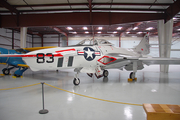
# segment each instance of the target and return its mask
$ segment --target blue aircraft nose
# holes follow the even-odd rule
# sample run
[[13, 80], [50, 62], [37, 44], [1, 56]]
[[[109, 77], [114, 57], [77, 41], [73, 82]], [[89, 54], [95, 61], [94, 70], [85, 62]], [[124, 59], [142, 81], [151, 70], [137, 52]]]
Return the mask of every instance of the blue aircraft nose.
[[[8, 54], [8, 50], [4, 48], [1, 48], [0, 46], [0, 54]], [[7, 57], [0, 57], [0, 63], [6, 63], [7, 61]]]

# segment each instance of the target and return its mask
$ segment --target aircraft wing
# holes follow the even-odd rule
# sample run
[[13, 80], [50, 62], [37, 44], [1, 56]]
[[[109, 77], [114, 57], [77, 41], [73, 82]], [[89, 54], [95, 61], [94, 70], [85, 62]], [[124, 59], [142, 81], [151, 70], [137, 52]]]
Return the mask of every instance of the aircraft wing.
[[6, 65], [8, 63], [0, 63], [1, 64]]
[[[113, 53], [111, 54], [107, 54], [107, 57], [109, 58], [102, 60], [104, 59], [101, 59], [98, 61], [105, 65], [107, 65], [106, 68], [121, 68], [125, 67], [126, 70], [132, 70], [133, 66], [133, 62], [137, 61], [137, 69], [139, 70], [143, 69], [143, 64], [149, 65], [158, 64], [179, 64], [180, 66], [180, 58], [166, 58], [146, 57], [133, 56]], [[102, 62], [105, 61], [104, 63]], [[114, 62], [113, 60], [114, 58]]]
[[31, 51], [39, 50], [43, 49], [52, 48], [56, 48], [56, 46], [47, 46], [45, 47], [37, 47], [27, 48], [23, 48], [24, 50]]
[[111, 53], [113, 54], [108, 54], [108, 56], [116, 57], [117, 59], [117, 61], [124, 60], [128, 60], [132, 61], [136, 60], [141, 61], [145, 64], [149, 65], [156, 64], [180, 64], [180, 58], [167, 58], [153, 57], [146, 57], [132, 56], [124, 54], [123, 56], [123, 54], [119, 55], [121, 54]]
[[143, 62], [143, 63], [147, 65], [158, 64], [180, 64], [180, 58], [139, 58], [139, 60]]

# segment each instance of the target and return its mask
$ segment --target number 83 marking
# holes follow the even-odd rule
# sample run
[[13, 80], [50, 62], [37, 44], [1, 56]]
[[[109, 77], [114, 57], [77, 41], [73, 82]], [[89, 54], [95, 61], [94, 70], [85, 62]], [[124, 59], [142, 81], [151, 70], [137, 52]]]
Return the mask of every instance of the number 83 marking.
[[45, 56], [50, 58], [47, 60], [46, 61], [48, 63], [53, 63], [54, 61], [54, 55], [51, 53], [43, 54], [45, 53], [38, 53], [37, 56], [37, 63], [44, 63], [45, 62]]

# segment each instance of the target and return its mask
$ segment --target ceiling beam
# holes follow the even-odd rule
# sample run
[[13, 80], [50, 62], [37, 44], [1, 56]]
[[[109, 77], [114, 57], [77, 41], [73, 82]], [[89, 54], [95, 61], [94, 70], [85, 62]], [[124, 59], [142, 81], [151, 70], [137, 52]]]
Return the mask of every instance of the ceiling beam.
[[[143, 12], [150, 11], [156, 11], [163, 12], [166, 10], [164, 9], [143, 9], [137, 8], [139, 9], [127, 8], [110, 8], [112, 9], [106, 8], [92, 8], [91, 11], [139, 11]], [[53, 12], [53, 11], [57, 12], [66, 11], [71, 11], [69, 12], [74, 11], [74, 12], [78, 11], [76, 12], [81, 11], [87, 11], [91, 10], [89, 8], [75, 9], [71, 8], [73, 9], [46, 9], [32, 10], [22, 10], [18, 11], [21, 13], [26, 12], [32, 12], [30, 13], [37, 12], [51, 12], [49, 11]], [[0, 13], [8, 13], [8, 11], [0, 11]]]
[[50, 28], [54, 29], [56, 31], [61, 34], [65, 35], [67, 37], [68, 36], [67, 33], [63, 32], [60, 28], [52, 26]]
[[[104, 5], [102, 6], [106, 5], [104, 6], [111, 5], [120, 5], [127, 6], [131, 5], [136, 6], [152, 6], [150, 5], [155, 6], [168, 6], [173, 4], [171, 3], [152, 3], [154, 4], [150, 3], [92, 3], [93, 6], [98, 5], [98, 6], [100, 5]], [[70, 6], [68, 5], [75, 6], [81, 6], [85, 5], [83, 6], [88, 6], [89, 2], [87, 3], [72, 3], [58, 4], [37, 4], [23, 5], [14, 5], [12, 6], [16, 8], [19, 7], [46, 7], [61, 6]]]
[[92, 0], [88, 0], [89, 4], [89, 8], [90, 20], [90, 26], [92, 23]]
[[18, 11], [18, 10], [10, 5], [7, 1], [3, 0], [0, 0], [0, 2], [1, 6], [2, 6], [7, 9], [12, 13], [16, 13], [17, 15]]
[[177, 14], [180, 12], [180, 0], [176, 0], [175, 2], [166, 9], [166, 17], [165, 22], [169, 21], [171, 19]]
[[[67, 25], [90, 25], [89, 16], [89, 12], [81, 12], [79, 13], [59, 13], [39, 14], [20, 14], [19, 17], [19, 26], [17, 26], [16, 21], [12, 18], [16, 16], [14, 15], [1, 15], [0, 26], [1, 27], [7, 28], [8, 27], [22, 27], [41, 26], [48, 26]], [[109, 15], [109, 12], [92, 12], [92, 25], [106, 25], [121, 24], [128, 23], [145, 21], [156, 20], [164, 19], [165, 18], [165, 14], [161, 13], [111, 13], [111, 15]], [[110, 16], [110, 20], [109, 18]]]

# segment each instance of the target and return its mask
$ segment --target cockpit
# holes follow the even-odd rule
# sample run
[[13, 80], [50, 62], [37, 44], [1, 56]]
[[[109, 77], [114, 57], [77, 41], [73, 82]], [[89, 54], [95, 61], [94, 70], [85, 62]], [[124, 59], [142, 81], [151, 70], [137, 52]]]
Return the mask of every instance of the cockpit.
[[19, 53], [24, 54], [30, 51], [25, 50], [21, 48], [19, 49], [15, 49], [15, 51]]
[[87, 39], [83, 40], [76, 45], [79, 46], [87, 46], [98, 45], [102, 45], [100, 46], [105, 45], [113, 45], [113, 44], [104, 39]]

